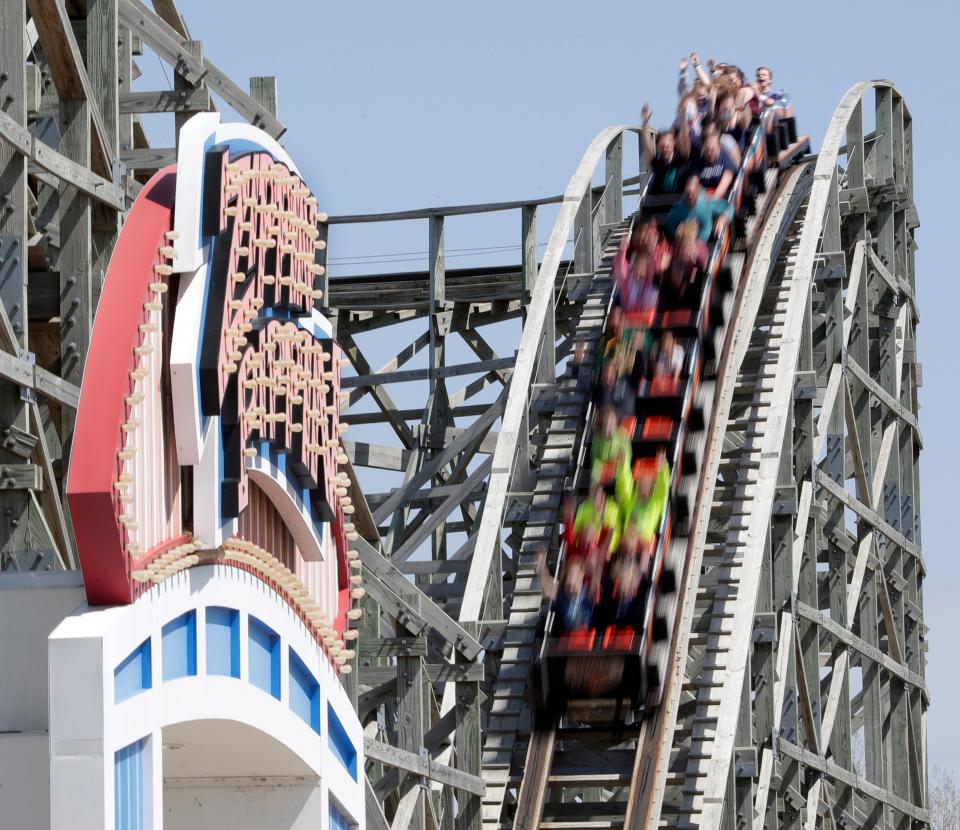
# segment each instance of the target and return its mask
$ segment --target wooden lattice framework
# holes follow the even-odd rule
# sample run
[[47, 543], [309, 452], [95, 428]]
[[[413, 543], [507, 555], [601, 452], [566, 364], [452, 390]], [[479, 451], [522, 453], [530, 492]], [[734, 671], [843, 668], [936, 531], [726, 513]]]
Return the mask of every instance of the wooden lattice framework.
[[[796, 319], [796, 362], [786, 369], [788, 422], [776, 460], [758, 556], [759, 578], [739, 686], [720, 703], [734, 727], [704, 753], [691, 753], [690, 684], [703, 676], [705, 648], [691, 626], [684, 633], [676, 697], [635, 744], [656, 761], [657, 775], [644, 776], [632, 824], [719, 827], [913, 827], [926, 823], [924, 639], [918, 481], [916, 323], [911, 119], [900, 95], [889, 83], [876, 83], [876, 131], [863, 135], [863, 85], [851, 89], [839, 107], [811, 184], [792, 269], [809, 284]], [[424, 273], [332, 280], [327, 293], [339, 339], [357, 374], [345, 382], [354, 405], [369, 398], [376, 408], [345, 413], [345, 422], [381, 428], [384, 439], [343, 442], [356, 473], [352, 490], [368, 597], [355, 672], [347, 677], [367, 732], [368, 822], [374, 828], [480, 828], [492, 780], [508, 800], [517, 780], [482, 765], [482, 749], [502, 725], [489, 697], [497, 681], [524, 672], [525, 644], [513, 645], [505, 623], [518, 596], [539, 596], [520, 554], [525, 532], [559, 505], [539, 492], [552, 435], [576, 433], [576, 425], [564, 423], [559, 383], [583, 320], [588, 287], [636, 179], [623, 179], [624, 129], [608, 128], [591, 145], [563, 197], [330, 219], [330, 225], [420, 220], [429, 253]], [[3, 568], [74, 568], [71, 531], [60, 500], [79, 385], [99, 288], [123, 215], [146, 176], [175, 159], [175, 148], [150, 148], [139, 115], [170, 112], [176, 125], [220, 99], [275, 137], [281, 136], [275, 80], [252, 77], [247, 94], [205, 57], [171, 0], [34, 0], [0, 0], [0, 454], [0, 552]], [[482, 269], [447, 269], [445, 220], [500, 211], [518, 214], [519, 266]], [[722, 455], [741, 452], [753, 426], [732, 412], [718, 428], [718, 478], [706, 492], [725, 487]], [[144, 44], [173, 69], [174, 90], [132, 90]], [[516, 320], [517, 354], [499, 355], [483, 326]], [[538, 255], [537, 215], [552, 203], [561, 210], [543, 258]], [[710, 615], [699, 588], [711, 581], [709, 562], [694, 570], [690, 611]], [[394, 358], [371, 367], [365, 340], [395, 337]], [[399, 408], [390, 384], [424, 383], [423, 402]], [[361, 488], [365, 468], [401, 478], [394, 489]], [[724, 534], [735, 511], [711, 513], [707, 503], [706, 534]], [[451, 364], [453, 342], [474, 356]], [[710, 764], [703, 777], [689, 765], [693, 756]], [[425, 368], [402, 368], [425, 351]], [[530, 724], [518, 721], [511, 734], [520, 740]], [[863, 765], [853, 756], [862, 734]]]

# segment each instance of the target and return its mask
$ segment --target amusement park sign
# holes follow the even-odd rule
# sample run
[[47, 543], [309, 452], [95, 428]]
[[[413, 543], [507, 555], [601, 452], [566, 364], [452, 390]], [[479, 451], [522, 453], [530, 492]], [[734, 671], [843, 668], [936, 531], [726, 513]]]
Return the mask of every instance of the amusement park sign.
[[195, 115], [181, 130], [177, 164], [159, 171], [138, 195], [125, 222], [107, 272], [82, 387], [67, 493], [90, 604], [126, 603], [173, 566], [192, 565], [226, 548], [253, 545], [283, 561], [304, 583], [340, 629], [351, 597], [345, 535], [352, 534], [345, 476], [336, 467], [345, 460], [339, 445], [339, 350], [321, 310], [323, 268], [319, 225], [326, 219], [289, 156], [273, 139], [250, 125], [220, 125], [218, 114]]

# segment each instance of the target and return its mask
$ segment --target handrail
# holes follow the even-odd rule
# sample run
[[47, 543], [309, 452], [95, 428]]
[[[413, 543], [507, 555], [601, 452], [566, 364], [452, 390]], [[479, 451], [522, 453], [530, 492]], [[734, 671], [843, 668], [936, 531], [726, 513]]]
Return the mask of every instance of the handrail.
[[458, 620], [477, 622], [484, 604], [485, 591], [495, 553], [499, 556], [501, 524], [517, 461], [522, 431], [526, 432], [526, 412], [535, 370], [540, 363], [548, 312], [552, 312], [552, 301], [562, 256], [585, 198], [593, 192], [592, 181], [595, 170], [609, 147], [626, 132], [639, 132], [642, 128], [634, 126], [610, 126], [601, 131], [589, 145], [567, 187], [538, 272], [521, 337], [500, 430], [493, 456], [492, 470]]

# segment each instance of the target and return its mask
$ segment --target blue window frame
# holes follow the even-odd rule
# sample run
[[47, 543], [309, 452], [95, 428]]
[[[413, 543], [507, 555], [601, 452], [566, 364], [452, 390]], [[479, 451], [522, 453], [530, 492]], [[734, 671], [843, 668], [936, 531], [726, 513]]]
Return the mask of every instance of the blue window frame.
[[353, 830], [356, 826], [337, 806], [331, 798], [329, 805], [329, 826], [330, 830]]
[[115, 830], [143, 830], [146, 825], [144, 761], [148, 738], [143, 738], [115, 752], [114, 767], [114, 776]]
[[328, 736], [330, 749], [354, 780], [357, 780], [357, 750], [330, 703], [328, 702], [327, 712], [328, 716]]
[[289, 671], [290, 675], [289, 694], [289, 704], [291, 709], [296, 714], [316, 732], [320, 734], [320, 692], [319, 685], [313, 675], [292, 649], [289, 652]]
[[249, 644], [249, 681], [256, 686], [279, 700], [281, 695], [280, 688], [280, 638], [272, 629], [253, 616], [250, 615], [248, 636]]
[[116, 704], [152, 687], [151, 648], [151, 642], [148, 638], [129, 654], [114, 670], [115, 697]]
[[240, 678], [240, 651], [239, 614], [238, 610], [222, 607], [209, 607], [206, 611], [206, 670], [208, 675], [219, 675]]
[[162, 629], [162, 664], [163, 680], [168, 681], [187, 676], [195, 676], [197, 672], [196, 612], [192, 610], [165, 624]]

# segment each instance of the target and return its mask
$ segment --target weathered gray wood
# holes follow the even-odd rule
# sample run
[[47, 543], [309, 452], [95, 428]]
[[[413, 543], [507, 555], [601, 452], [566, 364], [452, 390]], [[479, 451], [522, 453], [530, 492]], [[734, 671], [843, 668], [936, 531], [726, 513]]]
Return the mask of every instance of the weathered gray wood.
[[486, 789], [482, 780], [479, 776], [467, 774], [411, 752], [407, 752], [384, 743], [366, 738], [362, 744], [367, 757], [388, 765], [400, 768], [424, 777], [476, 795], [483, 795]]
[[[91, 276], [92, 240], [92, 217], [89, 197], [71, 185], [64, 183], [61, 187], [59, 222], [61, 233], [60, 271], [61, 287], [61, 377], [76, 386], [80, 385], [89, 342], [93, 316]], [[86, 100], [62, 100], [60, 110], [61, 148], [66, 156], [84, 167], [89, 166], [90, 154], [89, 105]], [[68, 448], [72, 435], [75, 414], [68, 409], [62, 412], [64, 447]]]
[[414, 585], [394, 565], [361, 537], [355, 543], [365, 569], [381, 580], [417, 614], [421, 616], [437, 633], [467, 659], [475, 659], [483, 650], [482, 645], [459, 624], [453, 620], [427, 597]]
[[[64, 4], [61, 0], [27, 0], [27, 4], [43, 45], [45, 59], [57, 88], [62, 107], [67, 100], [82, 100], [88, 102], [83, 113], [89, 122], [86, 127], [88, 134], [87, 142], [92, 144], [93, 169], [102, 176], [112, 179], [115, 154], [111, 152], [112, 142], [98, 104], [98, 97], [89, 79], [80, 48]], [[113, 16], [110, 10], [93, 8], [102, 21]], [[106, 55], [105, 45], [101, 42], [92, 48]], [[116, 49], [116, 38], [109, 48]], [[72, 118], [72, 114], [67, 114], [66, 119]], [[112, 74], [108, 82], [113, 83]], [[89, 161], [83, 165], [90, 167]]]
[[186, 39], [179, 34], [167, 23], [137, 0], [119, 0], [120, 21], [140, 36], [163, 60], [176, 67], [179, 74], [192, 83], [198, 82], [201, 78], [214, 94], [219, 95], [241, 115], [276, 138], [283, 134], [285, 127], [269, 112], [246, 93], [221, 70], [207, 59], [197, 60], [184, 49]]
[[[5, 333], [2, 355], [27, 347], [27, 180], [26, 161], [16, 146], [0, 139], [0, 189], [5, 205], [0, 211], [0, 236], [8, 240], [2, 247], [6, 251], [5, 261], [0, 264], [0, 277], [4, 282], [1, 294], [4, 306], [19, 305], [18, 313], [13, 315], [19, 326], [19, 332], [11, 326]], [[22, 0], [0, 0], [0, 70], [3, 74], [0, 83], [0, 97], [6, 100], [0, 120], [0, 133], [5, 123], [12, 125], [19, 132], [26, 132], [26, 112], [24, 54], [25, 7]], [[26, 490], [16, 491], [0, 491], [0, 555], [27, 549], [29, 494]], [[30, 433], [26, 408], [18, 387], [10, 383], [0, 383], [0, 427]], [[0, 451], [0, 462], [18, 462], [23, 458], [11, 448], [3, 447]]]
[[[86, 53], [94, 111], [100, 114], [103, 132], [101, 138], [110, 159], [117, 159], [119, 152], [119, 88], [117, 82], [119, 67], [119, 36], [116, 0], [88, 0]], [[98, 203], [91, 204], [93, 235], [91, 249], [91, 315], [97, 307], [103, 281], [119, 233], [120, 219], [118, 212]]]
[[[484, 665], [475, 663], [428, 663], [423, 666], [423, 671], [429, 681], [434, 683], [480, 682], [484, 677]], [[373, 666], [361, 668], [360, 682], [365, 685], [377, 687], [385, 683], [396, 681], [396, 668], [391, 666]]]
[[261, 106], [274, 116], [278, 116], [278, 91], [277, 78], [274, 76], [256, 76], [249, 79], [250, 96]]
[[497, 359], [450, 366], [437, 366], [433, 368], [405, 370], [374, 375], [346, 377], [341, 380], [341, 388], [346, 389], [420, 380], [431, 380], [508, 369], [514, 365], [514, 358], [497, 358]]
[[427, 643], [424, 637], [394, 637], [392, 638], [382, 638], [372, 641], [359, 641], [358, 652], [361, 657], [376, 658], [393, 657], [401, 655], [427, 657]]
[[0, 137], [29, 160], [31, 167], [36, 167], [51, 174], [104, 204], [120, 210], [124, 209], [124, 192], [113, 183], [36, 139], [24, 126], [20, 125], [5, 112], [0, 112]]
[[150, 148], [120, 151], [120, 161], [130, 170], [144, 172], [154, 172], [176, 162], [176, 148]]
[[522, 213], [521, 224], [521, 265], [523, 300], [524, 304], [528, 302], [535, 283], [538, 269], [539, 259], [538, 228], [538, 204], [524, 204], [521, 209]]
[[209, 91], [205, 87], [180, 90], [168, 90], [124, 92], [119, 95], [119, 111], [124, 114], [137, 113], [165, 113], [187, 111], [204, 111], [209, 110], [212, 101]]
[[0, 468], [0, 490], [41, 490], [43, 486], [43, 480], [40, 467], [33, 464], [2, 464]]

